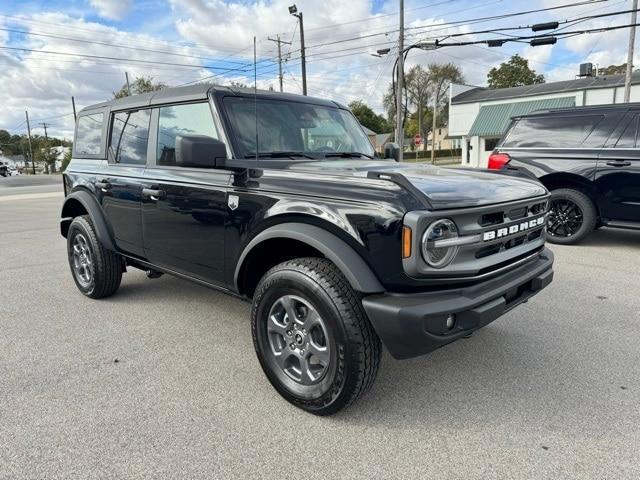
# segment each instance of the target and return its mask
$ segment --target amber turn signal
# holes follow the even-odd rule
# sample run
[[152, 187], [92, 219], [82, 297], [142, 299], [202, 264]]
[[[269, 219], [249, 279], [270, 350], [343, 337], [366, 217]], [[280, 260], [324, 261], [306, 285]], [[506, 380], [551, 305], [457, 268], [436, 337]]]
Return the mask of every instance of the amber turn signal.
[[412, 232], [411, 228], [407, 226], [403, 226], [402, 235], [402, 258], [407, 258], [411, 256]]

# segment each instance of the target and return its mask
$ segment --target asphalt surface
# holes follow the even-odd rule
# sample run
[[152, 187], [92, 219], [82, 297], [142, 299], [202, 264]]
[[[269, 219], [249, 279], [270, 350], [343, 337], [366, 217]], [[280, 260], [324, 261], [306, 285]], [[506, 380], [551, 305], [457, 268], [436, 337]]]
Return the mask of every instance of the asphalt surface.
[[126, 274], [120, 291], [108, 300], [92, 301], [77, 293], [66, 262], [65, 243], [57, 231], [61, 195], [15, 197], [27, 187], [19, 187], [0, 207], [0, 479], [77, 478], [257, 478], [348, 479], [352, 478], [489, 479], [640, 479], [640, 233], [608, 230], [597, 231], [583, 246], [553, 248], [557, 259], [555, 283], [536, 297], [469, 338], [417, 359], [397, 362], [385, 353], [376, 385], [356, 405], [331, 418], [320, 418], [304, 413], [282, 400], [264, 377], [253, 352], [247, 303], [167, 275], [153, 281], [134, 270]]

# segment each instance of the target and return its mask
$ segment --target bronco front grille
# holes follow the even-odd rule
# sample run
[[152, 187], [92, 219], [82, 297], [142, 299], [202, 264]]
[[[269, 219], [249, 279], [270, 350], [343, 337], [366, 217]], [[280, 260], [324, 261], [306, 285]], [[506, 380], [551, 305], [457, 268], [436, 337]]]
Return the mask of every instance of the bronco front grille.
[[[409, 225], [415, 233], [412, 251], [418, 253], [411, 258], [403, 260], [405, 271], [413, 277], [429, 277], [463, 279], [508, 269], [510, 264], [516, 265], [543, 247], [545, 238], [544, 230], [548, 205], [548, 196], [533, 199], [516, 201], [497, 205], [442, 211], [427, 211], [409, 212], [405, 217], [405, 225]], [[456, 257], [447, 267], [440, 269], [431, 268], [422, 258], [420, 244], [422, 234], [433, 221], [442, 218], [450, 219], [457, 225], [460, 241]]]

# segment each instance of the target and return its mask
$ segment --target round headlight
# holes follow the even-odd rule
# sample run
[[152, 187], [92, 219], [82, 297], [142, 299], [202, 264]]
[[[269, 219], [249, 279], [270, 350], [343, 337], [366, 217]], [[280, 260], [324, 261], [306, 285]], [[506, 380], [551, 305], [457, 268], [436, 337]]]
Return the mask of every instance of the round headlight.
[[454, 222], [448, 219], [439, 219], [430, 224], [423, 236], [422, 243], [422, 251], [424, 259], [431, 267], [439, 269], [445, 267], [451, 263], [458, 251], [458, 246], [440, 246], [436, 247], [436, 241], [458, 238], [458, 231]]

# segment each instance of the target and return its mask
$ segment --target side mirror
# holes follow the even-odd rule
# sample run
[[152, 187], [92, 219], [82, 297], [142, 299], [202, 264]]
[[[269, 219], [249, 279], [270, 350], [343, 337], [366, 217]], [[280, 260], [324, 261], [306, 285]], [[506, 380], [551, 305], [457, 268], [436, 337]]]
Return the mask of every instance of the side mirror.
[[175, 146], [175, 159], [176, 165], [184, 167], [206, 168], [210, 168], [223, 165], [227, 155], [225, 143], [208, 136], [202, 135], [185, 135], [176, 137]]
[[385, 159], [386, 158], [391, 158], [395, 159], [396, 162], [398, 162], [400, 157], [400, 150], [399, 146], [395, 143], [387, 143], [384, 148]]

